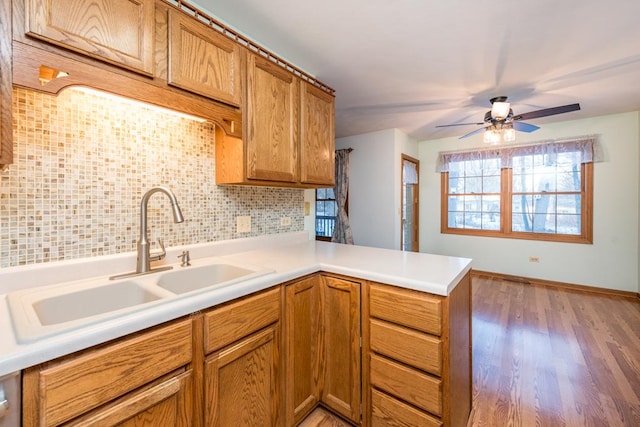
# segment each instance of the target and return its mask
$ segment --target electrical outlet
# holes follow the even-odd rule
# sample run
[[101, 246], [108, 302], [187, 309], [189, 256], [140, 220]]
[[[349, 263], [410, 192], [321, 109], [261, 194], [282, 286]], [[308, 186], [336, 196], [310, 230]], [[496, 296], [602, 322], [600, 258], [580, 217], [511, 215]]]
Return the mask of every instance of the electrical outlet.
[[281, 217], [280, 221], [280, 225], [284, 227], [287, 226], [291, 226], [291, 217]]
[[237, 219], [237, 232], [240, 233], [246, 233], [251, 232], [251, 217], [249, 216], [238, 216]]
[[539, 257], [529, 256], [529, 262], [537, 263], [541, 262], [540, 261]]

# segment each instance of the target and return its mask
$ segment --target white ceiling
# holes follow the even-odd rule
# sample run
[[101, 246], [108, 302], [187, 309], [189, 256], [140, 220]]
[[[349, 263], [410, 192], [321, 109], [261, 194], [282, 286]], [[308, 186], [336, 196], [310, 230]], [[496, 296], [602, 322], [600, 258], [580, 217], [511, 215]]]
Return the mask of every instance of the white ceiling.
[[315, 2], [296, 0], [196, 0], [198, 5], [248, 37], [336, 89], [336, 136], [340, 137], [391, 128], [399, 128], [417, 140], [431, 139], [461, 135], [478, 127], [468, 126], [438, 129], [436, 125], [464, 122], [482, 122], [484, 113], [490, 109], [490, 97], [507, 95], [515, 114], [579, 102], [583, 110], [529, 121], [535, 125], [615, 113], [640, 110], [640, 0], [620, 0], [613, 2], [585, 0], [327, 0]]

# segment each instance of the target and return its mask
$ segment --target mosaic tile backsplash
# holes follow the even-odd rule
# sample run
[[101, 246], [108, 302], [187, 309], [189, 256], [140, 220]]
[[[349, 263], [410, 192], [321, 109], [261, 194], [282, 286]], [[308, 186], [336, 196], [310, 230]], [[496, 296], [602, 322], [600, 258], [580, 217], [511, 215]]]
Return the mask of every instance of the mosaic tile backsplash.
[[[184, 223], [174, 224], [168, 198], [159, 192], [150, 198], [148, 222], [150, 239], [162, 238], [166, 247], [302, 230], [304, 220], [304, 190], [254, 187], [224, 187], [215, 185], [214, 126], [151, 109], [126, 100], [107, 99], [99, 95], [68, 89], [56, 97], [14, 87], [13, 98], [14, 130], [14, 163], [0, 173], [0, 268], [134, 251], [139, 232], [140, 200], [146, 191], [156, 185], [166, 185], [175, 193], [185, 218]], [[251, 233], [236, 233], [236, 216], [252, 216]], [[279, 219], [284, 216], [291, 217], [291, 226], [281, 227]]]

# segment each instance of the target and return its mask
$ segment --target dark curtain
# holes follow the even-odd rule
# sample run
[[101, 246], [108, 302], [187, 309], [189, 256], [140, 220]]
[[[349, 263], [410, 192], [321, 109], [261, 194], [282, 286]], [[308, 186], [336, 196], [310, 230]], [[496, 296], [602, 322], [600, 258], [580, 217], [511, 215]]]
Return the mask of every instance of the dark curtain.
[[346, 210], [346, 204], [349, 186], [349, 158], [351, 149], [344, 149], [340, 150], [336, 150], [335, 165], [335, 187], [334, 189], [336, 201], [338, 208], [334, 230], [331, 241], [335, 243], [353, 244], [353, 238], [348, 216]]

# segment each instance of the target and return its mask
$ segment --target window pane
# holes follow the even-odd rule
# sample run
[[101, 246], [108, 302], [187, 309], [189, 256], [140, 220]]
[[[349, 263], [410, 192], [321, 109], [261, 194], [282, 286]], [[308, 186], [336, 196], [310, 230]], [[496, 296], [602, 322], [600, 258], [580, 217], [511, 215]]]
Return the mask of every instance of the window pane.
[[533, 196], [529, 195], [523, 195], [512, 196], [512, 212], [521, 214], [522, 213], [528, 213], [533, 211]]
[[580, 182], [581, 179], [580, 174], [580, 170], [576, 171], [558, 173], [557, 184], [557, 191], [562, 192], [577, 192], [581, 191], [581, 187]]
[[482, 211], [486, 213], [500, 213], [500, 195], [493, 195], [489, 196], [482, 196]]
[[554, 170], [550, 173], [545, 171], [545, 173], [538, 174], [537, 176], [534, 176], [534, 180], [535, 190], [533, 191], [544, 192], [556, 192], [556, 175]]
[[512, 187], [513, 189], [512, 191], [516, 193], [527, 192], [533, 192], [534, 184], [533, 174], [528, 174], [523, 171], [521, 173], [517, 173], [515, 169], [513, 171]]
[[557, 212], [560, 214], [580, 214], [581, 210], [581, 197], [579, 193], [575, 195], [557, 195]]
[[464, 178], [450, 177], [449, 182], [449, 193], [454, 194], [459, 193], [463, 193], [464, 191]]
[[499, 193], [500, 191], [500, 176], [487, 176], [483, 178], [483, 192], [486, 193]]
[[484, 213], [482, 216], [482, 229], [489, 230], [500, 230], [500, 213]]
[[534, 196], [534, 212], [537, 214], [555, 214], [556, 210], [556, 195], [543, 194], [541, 195], [539, 194]]
[[326, 197], [327, 199], [331, 199], [335, 200], [334, 188], [327, 188], [326, 191]]
[[476, 229], [480, 229], [481, 227], [481, 214], [477, 212], [465, 212], [464, 217], [464, 228]]
[[579, 215], [568, 215], [558, 214], [557, 217], [557, 233], [563, 234], [576, 235], [581, 235], [581, 223]]
[[468, 194], [478, 193], [482, 193], [482, 177], [469, 177], [465, 179], [465, 188], [464, 192]]
[[545, 214], [537, 214], [537, 213], [533, 215], [533, 232], [540, 233], [555, 233], [555, 215], [548, 216]]
[[483, 175], [486, 176], [491, 175], [495, 175], [499, 176], [501, 171], [500, 170], [500, 161], [497, 157], [493, 159], [488, 159], [484, 161], [483, 170]]

